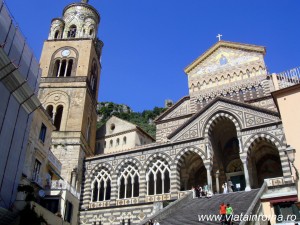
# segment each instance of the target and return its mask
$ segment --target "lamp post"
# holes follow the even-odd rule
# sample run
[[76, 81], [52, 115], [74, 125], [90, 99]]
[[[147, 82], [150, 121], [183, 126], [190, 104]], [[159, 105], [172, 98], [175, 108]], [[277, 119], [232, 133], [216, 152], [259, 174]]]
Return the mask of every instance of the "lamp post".
[[296, 176], [296, 186], [299, 180], [299, 174], [298, 170], [295, 166], [294, 164], [295, 158], [295, 151], [296, 153], [295, 149], [289, 146], [288, 145], [285, 151], [286, 156], [287, 154], [288, 160], [290, 164], [294, 168]]

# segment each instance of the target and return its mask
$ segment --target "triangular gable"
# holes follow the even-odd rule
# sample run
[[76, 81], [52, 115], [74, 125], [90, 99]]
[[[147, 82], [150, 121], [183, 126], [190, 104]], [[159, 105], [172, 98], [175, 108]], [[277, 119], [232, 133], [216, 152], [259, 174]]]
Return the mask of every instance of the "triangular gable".
[[254, 45], [222, 41], [219, 41], [207, 51], [204, 53], [188, 66], [185, 69], [185, 73], [191, 76], [202, 75], [212, 73], [216, 73], [220, 70], [224, 71], [225, 70], [227, 71], [233, 68], [244, 66], [246, 65], [261, 64], [263, 63], [263, 57], [266, 52], [265, 47]]
[[136, 125], [124, 120], [119, 118], [115, 116], [112, 116], [108, 121], [97, 130], [97, 138], [103, 137], [109, 135], [121, 133], [126, 131], [136, 129], [137, 127]]
[[204, 132], [206, 124], [211, 117], [213, 115], [219, 112], [231, 115], [236, 118], [241, 130], [245, 129], [256, 128], [281, 122], [280, 118], [278, 113], [244, 103], [237, 102], [235, 101], [220, 97], [218, 97], [212, 101], [187, 121], [180, 127], [175, 131], [168, 136], [169, 139], [173, 141], [180, 141], [190, 139], [199, 138], [203, 137]]
[[191, 114], [190, 109], [190, 98], [189, 96], [185, 96], [163, 113], [158, 117], [156, 118], [155, 123], [163, 122], [163, 121], [171, 119], [176, 118], [183, 116], [186, 116]]

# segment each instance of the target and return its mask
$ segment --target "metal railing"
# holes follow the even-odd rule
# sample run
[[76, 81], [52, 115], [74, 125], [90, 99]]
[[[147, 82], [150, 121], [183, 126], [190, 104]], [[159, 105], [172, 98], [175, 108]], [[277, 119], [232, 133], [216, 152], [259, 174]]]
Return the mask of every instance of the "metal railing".
[[56, 190], [66, 190], [68, 191], [78, 199], [80, 198], [80, 194], [81, 193], [77, 192], [76, 188], [75, 188], [72, 186], [67, 182], [63, 180], [52, 180], [51, 183], [51, 189]]
[[276, 77], [278, 81], [279, 87], [279, 89], [281, 89], [295, 85], [300, 83], [300, 67], [297, 67], [292, 69], [276, 74]]

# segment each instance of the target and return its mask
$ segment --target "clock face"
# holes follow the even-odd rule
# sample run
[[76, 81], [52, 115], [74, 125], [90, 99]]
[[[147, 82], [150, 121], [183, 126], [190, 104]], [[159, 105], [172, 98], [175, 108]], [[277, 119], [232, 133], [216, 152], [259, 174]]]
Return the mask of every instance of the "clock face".
[[70, 54], [70, 50], [66, 49], [62, 51], [61, 55], [65, 57], [69, 56]]

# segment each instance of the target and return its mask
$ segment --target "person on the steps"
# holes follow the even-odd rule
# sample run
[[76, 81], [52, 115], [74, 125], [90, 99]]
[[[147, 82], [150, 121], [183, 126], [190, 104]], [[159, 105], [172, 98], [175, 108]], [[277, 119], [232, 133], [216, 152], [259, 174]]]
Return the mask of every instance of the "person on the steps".
[[224, 194], [228, 193], [227, 183], [225, 181], [222, 186], [223, 190], [223, 192]]
[[226, 219], [227, 225], [233, 225], [232, 216], [233, 218], [233, 209], [230, 205], [229, 202], [226, 207]]
[[226, 206], [223, 201], [220, 205], [220, 209], [221, 221], [221, 225], [227, 224], [226, 223]]
[[160, 224], [156, 219], [154, 222], [154, 225], [160, 225]]
[[153, 221], [151, 219], [148, 221], [148, 225], [153, 225]]
[[193, 199], [196, 198], [196, 189], [193, 185], [191, 190], [193, 195]]
[[227, 183], [228, 191], [229, 192], [234, 192], [235, 190], [235, 188], [233, 182], [229, 179]]

